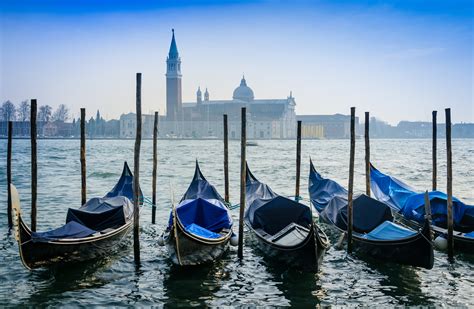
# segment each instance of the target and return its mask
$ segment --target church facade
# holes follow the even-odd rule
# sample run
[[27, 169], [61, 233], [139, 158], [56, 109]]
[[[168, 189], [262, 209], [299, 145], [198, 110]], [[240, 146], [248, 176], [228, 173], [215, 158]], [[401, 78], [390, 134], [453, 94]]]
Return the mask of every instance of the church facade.
[[288, 97], [280, 99], [256, 99], [253, 91], [247, 84], [245, 77], [241, 79], [239, 86], [235, 88], [231, 99], [225, 100], [210, 100], [209, 90], [205, 88], [204, 95], [198, 86], [195, 102], [182, 102], [181, 73], [181, 62], [173, 29], [170, 48], [166, 62], [166, 117], [160, 118], [160, 136], [166, 137], [189, 138], [220, 138], [223, 134], [223, 114], [227, 114], [229, 123], [229, 138], [240, 138], [241, 126], [240, 128], [241, 108], [247, 107], [247, 138], [254, 139], [277, 139], [294, 138], [296, 134], [295, 100], [291, 93]]

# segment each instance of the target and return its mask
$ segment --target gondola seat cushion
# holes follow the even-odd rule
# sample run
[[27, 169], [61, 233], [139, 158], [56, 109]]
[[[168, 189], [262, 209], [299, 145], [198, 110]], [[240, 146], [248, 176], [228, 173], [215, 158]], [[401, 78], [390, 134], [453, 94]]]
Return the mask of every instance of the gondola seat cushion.
[[67, 223], [74, 221], [94, 230], [99, 231], [109, 228], [116, 228], [123, 225], [131, 219], [133, 215], [133, 205], [127, 197], [123, 196], [115, 196], [117, 197], [105, 198], [93, 198], [91, 199], [79, 209], [75, 209], [69, 208], [68, 211], [66, 221]]
[[[208, 232], [218, 233], [223, 229], [230, 229], [232, 225], [232, 221], [224, 204], [220, 201], [216, 199], [206, 199], [199, 198], [195, 199], [182, 201], [176, 208], [177, 215], [181, 223], [184, 227], [188, 227], [194, 224], [195, 226], [195, 231], [204, 229]], [[170, 214], [169, 226], [173, 225], [172, 218], [172, 214]], [[197, 234], [200, 236], [207, 236]]]
[[45, 232], [32, 232], [32, 242], [46, 242], [54, 240], [63, 239], [71, 239], [82, 238], [87, 237], [92, 235], [97, 232], [75, 221], [71, 221], [66, 224], [56, 229]]

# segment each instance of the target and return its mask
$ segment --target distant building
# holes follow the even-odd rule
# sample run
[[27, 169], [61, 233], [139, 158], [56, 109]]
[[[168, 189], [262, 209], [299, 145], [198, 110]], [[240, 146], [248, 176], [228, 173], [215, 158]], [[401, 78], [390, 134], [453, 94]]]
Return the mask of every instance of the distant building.
[[[295, 100], [291, 93], [287, 98], [279, 99], [255, 99], [253, 90], [247, 84], [246, 78], [242, 77], [240, 84], [233, 92], [232, 99], [226, 100], [210, 100], [209, 90], [205, 88], [204, 99], [199, 86], [196, 95], [196, 102], [182, 103], [181, 77], [181, 62], [173, 29], [170, 48], [166, 63], [167, 67], [166, 80], [166, 100], [167, 112], [165, 121], [160, 122], [160, 134], [164, 136], [175, 137], [203, 138], [218, 137], [222, 135], [222, 115], [227, 113], [229, 121], [229, 138], [240, 138], [240, 120], [242, 107], [247, 107], [247, 138], [258, 138], [267, 139], [278, 138], [293, 138], [296, 134]], [[121, 135], [126, 129], [121, 127]], [[125, 125], [133, 125], [130, 121]]]
[[[297, 115], [296, 119], [302, 121], [302, 138], [324, 138], [329, 139], [346, 138], [350, 137], [350, 115], [334, 114], [336, 115]], [[358, 128], [358, 124], [359, 120], [357, 116], [355, 122], [356, 131]]]
[[[120, 133], [120, 138], [136, 138], [136, 114], [132, 113], [127, 114], [122, 114], [119, 121]], [[154, 115], [142, 114], [142, 138], [151, 138], [153, 135]]]

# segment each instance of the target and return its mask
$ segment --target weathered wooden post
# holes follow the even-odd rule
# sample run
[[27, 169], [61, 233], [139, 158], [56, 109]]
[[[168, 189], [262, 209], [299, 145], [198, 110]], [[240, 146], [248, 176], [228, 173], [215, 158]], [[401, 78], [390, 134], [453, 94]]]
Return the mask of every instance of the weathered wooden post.
[[452, 159], [451, 136], [451, 117], [450, 108], [445, 108], [446, 126], [446, 135], [447, 157], [447, 216], [448, 238], [448, 257], [451, 262], [454, 256], [453, 226], [453, 217], [452, 187]]
[[12, 181], [11, 171], [12, 149], [12, 121], [8, 121], [8, 134], [7, 155], [7, 195], [8, 193], [7, 203], [8, 226], [11, 229], [13, 225], [12, 218], [12, 209], [11, 190], [10, 185]]
[[228, 158], [228, 120], [227, 113], [223, 115], [224, 136], [224, 175], [225, 195], [225, 200], [228, 204], [230, 200], [229, 193], [229, 179]]
[[142, 123], [141, 106], [141, 73], [136, 73], [136, 122], [137, 120], [136, 129], [136, 136], [134, 152], [134, 173], [133, 177], [134, 183], [133, 182], [134, 194], [134, 259], [137, 266], [140, 265], [140, 254], [139, 231], [139, 210], [140, 198], [139, 175], [139, 168], [140, 152]]
[[158, 120], [159, 116], [158, 112], [155, 112], [154, 117], [153, 141], [153, 160], [152, 181], [152, 224], [155, 224], [156, 216], [156, 189], [157, 167], [157, 149], [158, 127]]
[[437, 190], [437, 111], [433, 111], [432, 114], [432, 131], [433, 129], [432, 138], [432, 162], [433, 166], [432, 177], [432, 190], [435, 191]]
[[348, 244], [347, 249], [348, 253], [352, 253], [352, 240], [353, 218], [353, 187], [354, 169], [355, 147], [355, 107], [351, 107], [351, 112], [350, 135], [350, 159], [349, 174], [348, 197], [348, 226], [347, 230], [348, 234], [348, 240], [347, 238]]
[[370, 121], [369, 112], [365, 112], [365, 163], [366, 183], [366, 195], [370, 197], [371, 193], [370, 174], [370, 144], [369, 129]]
[[37, 128], [36, 124], [37, 116], [37, 102], [36, 98], [31, 100], [30, 115], [30, 126], [31, 148], [31, 229], [34, 233], [36, 231], [37, 203], [37, 145], [36, 141], [37, 137]]
[[239, 228], [238, 251], [238, 256], [241, 260], [243, 257], [243, 248], [244, 226], [243, 228], [244, 222], [244, 217], [246, 198], [246, 107], [242, 107], [241, 114], [241, 168], [240, 191], [240, 205]]
[[81, 116], [80, 121], [80, 125], [81, 147], [80, 152], [81, 174], [81, 205], [84, 205], [86, 202], [86, 147], [85, 142], [86, 144], [85, 137], [85, 119], [86, 117], [85, 112], [85, 108], [81, 108], [80, 110]]
[[297, 201], [299, 200], [300, 192], [300, 178], [301, 158], [301, 131], [302, 121], [300, 120], [298, 121], [297, 122], [297, 141], [296, 162], [296, 174], [295, 195], [295, 200]]

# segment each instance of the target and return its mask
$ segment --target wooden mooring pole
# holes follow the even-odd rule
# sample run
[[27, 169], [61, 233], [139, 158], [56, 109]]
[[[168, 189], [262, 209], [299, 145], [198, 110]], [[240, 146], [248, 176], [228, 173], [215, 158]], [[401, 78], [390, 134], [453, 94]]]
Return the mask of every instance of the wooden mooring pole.
[[451, 262], [454, 256], [453, 226], [453, 217], [452, 186], [452, 159], [451, 136], [451, 113], [450, 108], [445, 108], [446, 126], [446, 136], [447, 158], [447, 217], [448, 239], [448, 257]]
[[366, 183], [366, 195], [370, 197], [371, 196], [370, 169], [370, 138], [369, 133], [370, 117], [369, 112], [365, 112], [365, 163]]
[[300, 120], [298, 121], [297, 122], [297, 141], [296, 162], [296, 174], [295, 195], [295, 200], [297, 201], [299, 200], [300, 192], [300, 178], [301, 158], [301, 131], [302, 121]]
[[81, 174], [81, 205], [84, 205], [86, 202], [86, 148], [85, 133], [86, 135], [85, 128], [85, 119], [86, 117], [85, 112], [85, 108], [81, 108], [80, 111], [81, 116], [80, 119], [80, 128], [81, 144], [80, 152]]
[[432, 132], [433, 130], [432, 137], [432, 165], [433, 163], [432, 172], [432, 190], [435, 191], [437, 190], [437, 111], [433, 111], [432, 114]]
[[152, 224], [155, 224], [156, 218], [156, 189], [157, 167], [157, 149], [158, 127], [158, 120], [159, 116], [158, 112], [155, 112], [154, 117], [153, 141], [153, 160], [152, 181]]
[[133, 177], [134, 199], [134, 242], [134, 258], [136, 266], [140, 265], [140, 254], [139, 231], [139, 211], [140, 199], [139, 174], [140, 147], [141, 143], [142, 124], [141, 103], [141, 73], [136, 73], [136, 78], [136, 136], [134, 152], [134, 173]]
[[37, 141], [37, 128], [36, 124], [37, 116], [37, 102], [36, 98], [31, 100], [30, 115], [30, 126], [31, 148], [31, 229], [34, 233], [36, 231], [37, 221], [36, 222], [37, 212]]
[[8, 134], [7, 155], [7, 195], [8, 193], [7, 201], [7, 205], [8, 225], [9, 229], [11, 229], [13, 225], [12, 218], [12, 209], [11, 190], [10, 185], [12, 181], [11, 169], [12, 151], [12, 121], [8, 121]]
[[240, 205], [239, 228], [238, 251], [238, 256], [241, 260], [243, 257], [243, 250], [244, 226], [243, 228], [244, 222], [244, 217], [246, 198], [246, 107], [243, 107], [241, 111], [241, 168], [240, 173], [241, 171], [240, 188]]
[[229, 194], [229, 179], [228, 158], [228, 119], [227, 114], [224, 114], [223, 117], [224, 138], [224, 177], [225, 193], [225, 197], [224, 197], [226, 202], [229, 203], [230, 199]]
[[349, 174], [348, 197], [348, 225], [347, 232], [348, 236], [347, 243], [348, 241], [347, 250], [348, 253], [352, 253], [352, 240], [353, 218], [353, 186], [354, 170], [355, 148], [355, 107], [351, 107], [351, 112], [350, 135], [350, 157]]

